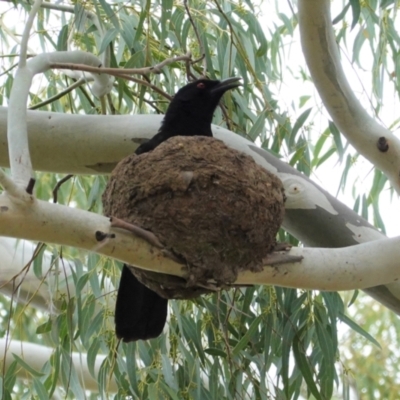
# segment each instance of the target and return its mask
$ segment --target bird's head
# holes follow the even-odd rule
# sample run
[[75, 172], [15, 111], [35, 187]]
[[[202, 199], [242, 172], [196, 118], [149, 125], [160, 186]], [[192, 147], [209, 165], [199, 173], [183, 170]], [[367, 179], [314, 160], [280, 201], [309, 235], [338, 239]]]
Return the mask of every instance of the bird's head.
[[179, 90], [174, 97], [172, 102], [190, 102], [202, 104], [204, 100], [217, 106], [219, 101], [225, 92], [231, 89], [238, 87], [240, 84], [240, 78], [236, 77], [220, 80], [199, 79], [186, 85]]
[[231, 89], [237, 88], [240, 84], [240, 78], [234, 77], [223, 80], [216, 80], [200, 79], [190, 83], [181, 88], [175, 95], [167, 110], [163, 125], [173, 124], [177, 126], [177, 120], [180, 120], [182, 126], [191, 122], [191, 126], [198, 124], [204, 125], [208, 124], [211, 133], [211, 123], [214, 112], [220, 100], [225, 92]]
[[216, 80], [200, 79], [190, 83], [181, 88], [176, 94], [173, 99], [171, 105], [172, 106], [176, 103], [177, 105], [188, 104], [195, 106], [204, 107], [205, 103], [214, 111], [224, 93], [229, 90], [238, 87], [240, 84], [240, 78], [234, 77], [223, 80]]

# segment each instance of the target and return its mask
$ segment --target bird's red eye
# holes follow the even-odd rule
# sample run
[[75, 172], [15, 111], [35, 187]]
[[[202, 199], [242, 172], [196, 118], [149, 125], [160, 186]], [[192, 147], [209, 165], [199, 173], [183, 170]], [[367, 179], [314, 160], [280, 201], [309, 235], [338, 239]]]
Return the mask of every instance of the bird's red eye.
[[206, 88], [205, 87], [205, 84], [202, 82], [201, 82], [197, 84], [197, 88], [202, 89]]

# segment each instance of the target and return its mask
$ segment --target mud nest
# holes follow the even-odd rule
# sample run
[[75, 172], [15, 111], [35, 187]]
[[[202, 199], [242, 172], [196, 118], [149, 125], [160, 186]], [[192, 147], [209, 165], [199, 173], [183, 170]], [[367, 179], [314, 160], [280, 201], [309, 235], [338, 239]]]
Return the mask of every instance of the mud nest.
[[273, 249], [277, 232], [282, 222], [284, 211], [284, 191], [280, 180], [255, 163], [251, 157], [227, 147], [224, 143], [213, 138], [197, 136], [189, 137], [178, 136], [169, 139], [151, 152], [138, 156], [134, 154], [123, 159], [114, 170], [103, 195], [104, 215], [117, 217], [154, 233], [166, 249], [183, 261], [187, 268], [185, 279], [132, 268], [131, 272], [143, 283], [166, 298], [190, 298], [212, 290], [206, 289], [210, 280], [217, 286], [227, 286], [236, 280], [239, 270], [259, 271], [262, 267], [262, 259]]

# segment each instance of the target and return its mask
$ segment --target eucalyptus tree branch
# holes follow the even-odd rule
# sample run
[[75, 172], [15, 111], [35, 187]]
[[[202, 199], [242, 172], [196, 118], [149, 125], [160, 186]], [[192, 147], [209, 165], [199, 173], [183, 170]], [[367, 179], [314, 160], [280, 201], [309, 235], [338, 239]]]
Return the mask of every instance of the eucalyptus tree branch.
[[[60, 113], [28, 111], [29, 137], [34, 169], [64, 173], [85, 174], [101, 174], [110, 173], [118, 162], [127, 155], [132, 154], [140, 143], [156, 134], [163, 117], [159, 115], [94, 116], [90, 115], [68, 115]], [[259, 148], [249, 141], [223, 128], [213, 126], [213, 133], [216, 138], [224, 141], [227, 145], [253, 157], [256, 162], [268, 170], [278, 175], [283, 182], [287, 198], [283, 227], [309, 247], [343, 247], [385, 238], [383, 234], [354, 212], [305, 176], [264, 150]], [[397, 281], [390, 284], [367, 288], [366, 292], [400, 315], [400, 286]], [[8, 166], [6, 127], [7, 109], [0, 106], [0, 165]]]
[[382, 126], [366, 112], [354, 94], [345, 75], [341, 64], [339, 51], [332, 25], [329, 0], [300, 0], [298, 4], [299, 10], [299, 22], [303, 52], [314, 83], [324, 104], [335, 123], [343, 134], [358, 152], [364, 156], [387, 175], [396, 191], [400, 194], [400, 140], [390, 131]]
[[190, 53], [186, 54], [186, 55], [168, 58], [161, 62], [153, 66], [140, 68], [127, 69], [115, 68], [106, 68], [99, 66], [92, 67], [87, 65], [68, 63], [54, 63], [49, 66], [52, 68], [61, 69], [76, 70], [90, 72], [94, 74], [102, 73], [106, 73], [115, 76], [134, 74], [143, 74], [141, 75], [152, 73], [158, 74], [162, 72], [162, 68], [172, 63], [182, 61], [190, 61], [191, 57]]
[[21, 188], [17, 185], [15, 183], [4, 171], [0, 170], [0, 186], [11, 196], [15, 198], [19, 198], [24, 196], [24, 191], [21, 191]]
[[[28, 342], [23, 342], [16, 340], [12, 340], [8, 342], [4, 339], [0, 339], [0, 358], [4, 360], [4, 365], [6, 372], [15, 360], [14, 354], [24, 360], [29, 366], [37, 371], [41, 371], [45, 363], [49, 361], [55, 350], [52, 348]], [[72, 362], [83, 388], [93, 392], [98, 392], [99, 388], [98, 381], [91, 375], [86, 361], [87, 357], [85, 354], [73, 352], [71, 354]], [[97, 354], [94, 364], [95, 377], [99, 375], [102, 364], [107, 357], [106, 355]], [[32, 380], [32, 375], [22, 368], [17, 368], [17, 376], [23, 379]], [[108, 392], [113, 393], [118, 392], [118, 387], [114, 378], [109, 379]]]
[[[91, 65], [99, 65], [99, 59], [91, 54], [79, 51], [67, 52], [44, 53], [29, 60], [23, 68], [19, 67], [16, 73], [10, 99], [10, 114], [8, 120], [8, 143], [10, 158], [10, 165], [13, 180], [18, 184], [25, 187], [33, 176], [31, 161], [29, 150], [27, 130], [27, 115], [26, 104], [31, 83], [35, 74], [46, 71], [51, 63], [68, 61], [85, 63]], [[93, 75], [94, 82], [92, 89], [95, 95], [100, 96], [110, 91], [112, 87], [112, 81], [108, 75], [102, 74]]]
[[191, 54], [187, 53], [186, 55], [169, 58], [158, 64], [148, 67], [131, 69], [109, 68], [104, 68], [99, 66], [91, 66], [79, 64], [67, 63], [55, 63], [51, 64], [51, 68], [59, 69], [76, 70], [89, 72], [93, 74], [104, 73], [131, 81], [149, 87], [164, 97], [170, 100], [173, 98], [156, 86], [144, 80], [143, 80], [129, 76], [129, 74], [139, 74], [143, 75], [151, 73], [160, 74], [163, 67], [172, 63], [181, 61], [190, 62], [191, 60]]
[[29, 15], [22, 35], [20, 56], [17, 70], [15, 75], [13, 88], [11, 92], [9, 105], [13, 112], [8, 120], [8, 132], [11, 172], [15, 184], [22, 186], [27, 184], [33, 176], [32, 166], [29, 151], [26, 120], [26, 103], [32, 78], [28, 72], [27, 63], [27, 55], [28, 41], [33, 22], [43, 0], [35, 0]]
[[[0, 235], [65, 245], [92, 251], [111, 257], [143, 269], [180, 276], [186, 275], [182, 265], [166, 257], [161, 249], [154, 247], [142, 239], [126, 232], [112, 227], [108, 218], [89, 212], [34, 199], [29, 207], [20, 207], [10, 200], [8, 196], [0, 195]], [[278, 265], [269, 262], [260, 273], [245, 272], [240, 274], [235, 284], [272, 284], [282, 286], [308, 289], [331, 290], [342, 290], [359, 289], [395, 281], [400, 277], [398, 262], [400, 258], [400, 238], [394, 238], [338, 249], [302, 248], [294, 248], [289, 252], [290, 256], [304, 257], [303, 261]], [[99, 232], [112, 233], [111, 238], [99, 242], [96, 238]], [[379, 264], [379, 269], [375, 267]]]
[[33, 5], [29, 13], [28, 18], [25, 24], [20, 47], [21, 47], [19, 59], [19, 68], [23, 68], [26, 64], [27, 54], [28, 42], [31, 29], [35, 18], [37, 13], [41, 6], [43, 0], [35, 0]]
[[[5, 236], [70, 246], [96, 252], [135, 265], [143, 264], [143, 268], [153, 271], [157, 253], [160, 258], [157, 263], [156, 271], [161, 272], [182, 275], [180, 270], [182, 266], [164, 257], [161, 251], [157, 250], [151, 255], [154, 250], [147, 242], [135, 237], [131, 234], [117, 229], [112, 230], [109, 218], [90, 212], [54, 203], [34, 199], [29, 207], [21, 207], [10, 200], [4, 193], [0, 198], [0, 236]], [[97, 231], [115, 233], [115, 238], [101, 242], [96, 239]]]

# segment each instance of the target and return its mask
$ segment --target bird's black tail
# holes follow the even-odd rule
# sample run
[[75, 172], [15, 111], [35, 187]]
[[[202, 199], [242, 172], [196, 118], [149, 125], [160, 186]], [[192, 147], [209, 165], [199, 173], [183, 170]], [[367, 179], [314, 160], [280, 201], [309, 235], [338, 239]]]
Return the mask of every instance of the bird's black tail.
[[120, 281], [117, 297], [115, 313], [116, 335], [125, 342], [155, 338], [161, 334], [166, 321], [168, 300], [161, 297], [138, 281], [125, 264], [124, 264]]

